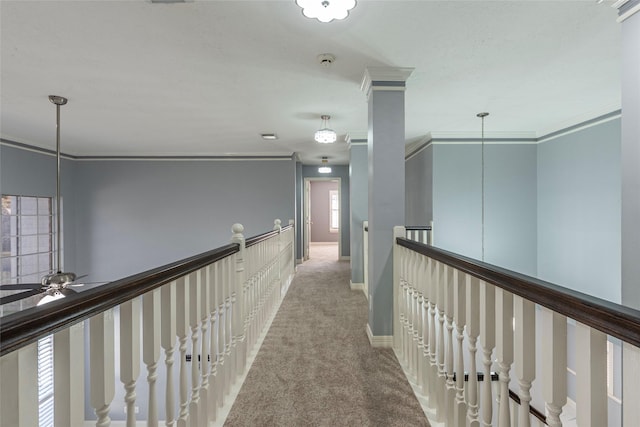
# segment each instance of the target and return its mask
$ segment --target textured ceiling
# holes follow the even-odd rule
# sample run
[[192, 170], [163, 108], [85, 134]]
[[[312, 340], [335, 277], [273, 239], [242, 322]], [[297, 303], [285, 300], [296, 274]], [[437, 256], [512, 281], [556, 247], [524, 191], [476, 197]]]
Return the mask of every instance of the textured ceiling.
[[[416, 67], [406, 86], [406, 135], [408, 143], [432, 134], [476, 134], [479, 130], [478, 111], [492, 112], [486, 123], [487, 135], [539, 135], [620, 108], [620, 28], [616, 21], [616, 10], [594, 1], [360, 1], [346, 20], [323, 24], [304, 17], [294, 1], [199, 1], [177, 4], [153, 4], [148, 1], [4, 1], [0, 2], [1, 34], [1, 138], [51, 149], [55, 148], [55, 107], [46, 99], [49, 94], [67, 96], [70, 103], [62, 108], [62, 152], [80, 156], [247, 155], [289, 155], [295, 151], [306, 164], [318, 164], [322, 155], [328, 155], [331, 163], [348, 163], [348, 146], [343, 141], [330, 146], [313, 143], [313, 132], [321, 125], [320, 114], [331, 114], [330, 125], [342, 136], [364, 137], [367, 129], [367, 103], [359, 87], [366, 66]], [[330, 67], [321, 66], [315, 57], [326, 52], [334, 54], [337, 61]], [[262, 141], [260, 133], [277, 132], [278, 141]]]

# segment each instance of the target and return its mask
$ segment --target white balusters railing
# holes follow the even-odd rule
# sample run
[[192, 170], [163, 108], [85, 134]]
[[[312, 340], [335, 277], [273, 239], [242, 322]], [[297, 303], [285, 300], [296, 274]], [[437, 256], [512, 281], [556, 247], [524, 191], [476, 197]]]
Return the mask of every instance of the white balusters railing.
[[[0, 426], [29, 427], [38, 425], [37, 339], [54, 332], [54, 426], [77, 427], [90, 423], [100, 427], [111, 425], [112, 420], [127, 425], [206, 427], [213, 422], [222, 423], [219, 407], [228, 404], [232, 387], [247, 369], [247, 359], [287, 290], [295, 270], [293, 224], [284, 227], [277, 220], [273, 231], [244, 240], [241, 224], [233, 225], [232, 243], [221, 248], [96, 288], [88, 289], [53, 303], [4, 317], [0, 323], [2, 337], [0, 363]], [[94, 418], [85, 419], [84, 406], [85, 399], [95, 411]], [[89, 388], [85, 389], [85, 359], [90, 361], [87, 367]], [[85, 344], [84, 320], [88, 321], [88, 340]], [[140, 412], [139, 407], [146, 407], [148, 411]]]
[[[619, 305], [435, 248], [412, 239], [403, 226], [394, 229], [394, 349], [408, 377], [412, 381], [432, 425], [462, 426], [577, 426], [581, 427], [635, 425], [640, 417], [640, 367], [640, 311]], [[611, 369], [607, 351], [607, 335], [622, 340], [622, 424], [611, 422], [617, 418], [608, 415], [608, 408], [620, 397], [611, 398], [608, 393]], [[568, 349], [567, 318], [574, 320], [575, 366], [568, 370], [567, 359]], [[568, 386], [567, 376], [576, 374], [575, 392]]]

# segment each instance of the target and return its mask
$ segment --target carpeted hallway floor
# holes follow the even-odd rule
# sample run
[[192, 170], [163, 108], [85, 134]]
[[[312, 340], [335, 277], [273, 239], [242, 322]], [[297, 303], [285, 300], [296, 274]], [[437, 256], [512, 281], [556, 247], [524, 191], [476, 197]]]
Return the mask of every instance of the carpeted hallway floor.
[[426, 418], [392, 351], [388, 349], [375, 349], [370, 346], [365, 330], [367, 318], [367, 301], [362, 291], [352, 291], [349, 286], [350, 272], [348, 262], [338, 262], [330, 250], [320, 248], [311, 253], [311, 259], [300, 266], [298, 272], [253, 364], [224, 425], [233, 426], [429, 426]]

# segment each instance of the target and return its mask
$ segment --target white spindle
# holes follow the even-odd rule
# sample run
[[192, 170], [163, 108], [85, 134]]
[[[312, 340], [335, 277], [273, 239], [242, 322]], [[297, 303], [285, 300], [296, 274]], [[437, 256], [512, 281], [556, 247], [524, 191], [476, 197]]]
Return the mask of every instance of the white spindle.
[[622, 347], [623, 369], [625, 380], [623, 380], [623, 405], [622, 414], [623, 426], [634, 426], [640, 419], [640, 405], [636, 403], [640, 401], [640, 381], [636, 380], [640, 377], [640, 348], [628, 343], [623, 343]]
[[219, 261], [209, 267], [210, 279], [209, 305], [211, 322], [209, 344], [210, 357], [209, 364], [210, 365], [209, 372], [208, 414], [209, 420], [216, 420], [217, 416], [217, 406], [219, 392], [217, 371], [218, 367], [217, 359], [218, 347], [218, 331], [219, 327], [218, 316], [218, 307], [216, 291], [219, 265]]
[[436, 419], [440, 422], [446, 422], [446, 381], [445, 358], [445, 326], [444, 303], [445, 297], [444, 293], [445, 279], [445, 269], [448, 268], [442, 262], [437, 262], [436, 303], [438, 311], [438, 315], [439, 327], [437, 331], [437, 354], [438, 376], [438, 405]]
[[201, 349], [200, 354], [200, 371], [201, 375], [200, 400], [198, 418], [201, 426], [206, 426], [208, 419], [208, 405], [210, 385], [209, 386], [210, 364], [210, 347], [209, 337], [210, 315], [210, 268], [207, 266], [200, 270], [200, 291], [201, 293], [199, 302], [200, 306]]
[[28, 345], [5, 355], [0, 358], [0, 414], [0, 427], [11, 427], [34, 426], [38, 425], [38, 410], [37, 406], [38, 398], [38, 352], [37, 342]]
[[441, 398], [441, 394], [438, 385], [437, 346], [436, 327], [436, 309], [437, 287], [437, 262], [431, 258], [429, 261], [429, 271], [428, 276], [429, 284], [428, 288], [429, 302], [429, 368], [429, 407], [436, 411]]
[[54, 339], [54, 425], [59, 426], [79, 427], [83, 426], [85, 417], [84, 410], [85, 397], [84, 392], [85, 361], [84, 354], [85, 349], [84, 342], [84, 322], [80, 322], [55, 334]]
[[191, 395], [189, 411], [190, 424], [193, 427], [199, 426], [199, 419], [198, 419], [200, 399], [200, 382], [201, 376], [199, 367], [200, 349], [199, 341], [200, 335], [200, 302], [201, 296], [200, 287], [200, 270], [189, 274], [187, 279], [189, 282], [189, 320], [191, 332]]
[[135, 427], [136, 423], [135, 405], [136, 399], [136, 383], [140, 373], [140, 328], [141, 306], [139, 298], [135, 298], [124, 303], [120, 307], [120, 379], [125, 388], [126, 422], [127, 427]]
[[456, 407], [454, 425], [458, 427], [464, 427], [466, 424], [466, 418], [467, 408], [464, 393], [464, 352], [463, 348], [464, 334], [464, 328], [466, 321], [466, 275], [458, 270], [454, 270], [453, 286], [454, 288], [454, 317], [456, 328], [458, 345], [457, 346], [456, 375]]
[[143, 295], [143, 356], [143, 361], [147, 368], [148, 396], [148, 409], [147, 422], [148, 426], [158, 426], [158, 410], [156, 392], [156, 383], [158, 375], [157, 370], [158, 361], [160, 356], [160, 291], [157, 289]]
[[533, 381], [536, 375], [536, 362], [535, 357], [536, 347], [535, 342], [536, 338], [535, 317], [535, 304], [532, 302], [519, 296], [514, 295], [513, 299], [514, 307], [515, 326], [514, 337], [514, 360], [515, 368], [519, 381], [520, 390], [519, 395], [521, 403], [518, 412], [518, 427], [530, 427], [530, 413], [529, 415], [531, 397], [530, 390]]
[[547, 413], [547, 424], [551, 427], [561, 427], [562, 423], [560, 419], [562, 408], [566, 403], [567, 385], [566, 386], [567, 370], [567, 328], [566, 317], [546, 308], [542, 308], [540, 312], [542, 321], [541, 327], [544, 332], [541, 336], [542, 353], [542, 391]]
[[113, 308], [95, 316], [90, 319], [90, 365], [91, 405], [94, 409], [97, 416], [96, 427], [108, 427], [111, 421], [109, 414], [111, 403], [114, 397], [115, 389], [114, 348], [114, 321]]
[[453, 333], [454, 299], [454, 290], [455, 286], [454, 279], [454, 268], [445, 265], [444, 298], [444, 309], [446, 325], [447, 341], [445, 362], [446, 384], [446, 403], [447, 425], [453, 425], [455, 420], [456, 387], [453, 379], [454, 373], [454, 337]]
[[234, 283], [236, 306], [234, 313], [234, 327], [237, 334], [235, 338], [237, 347], [238, 361], [238, 374], [242, 374], [246, 368], [246, 361], [247, 357], [246, 346], [246, 326], [245, 322], [246, 316], [246, 298], [245, 245], [245, 239], [243, 235], [244, 227], [240, 224], [233, 224], [232, 229], [233, 234], [231, 241], [239, 245], [239, 251], [236, 256], [235, 274]]
[[[577, 425], [581, 427], [593, 427], [604, 426], [608, 424], [607, 369], [607, 338], [605, 334], [581, 323], [576, 321], [576, 369], [576, 405]], [[625, 375], [625, 379], [632, 378]], [[640, 377], [635, 377], [636, 382]]]
[[495, 289], [496, 303], [496, 352], [499, 371], [500, 391], [500, 395], [498, 415], [498, 427], [504, 427], [510, 426], [511, 422], [510, 415], [510, 402], [509, 393], [510, 369], [513, 362], [513, 294], [500, 288]]
[[180, 359], [179, 378], [179, 385], [180, 411], [178, 417], [178, 426], [185, 426], [188, 419], [188, 388], [187, 381], [188, 377], [186, 361], [189, 320], [188, 299], [189, 301], [188, 289], [189, 285], [184, 276], [176, 280], [176, 316], [177, 320], [176, 327], [176, 332], [179, 343], [179, 355]]
[[468, 373], [469, 376], [467, 397], [468, 401], [468, 414], [467, 412], [468, 423], [470, 427], [479, 427], [478, 408], [478, 391], [477, 378], [476, 357], [477, 347], [476, 345], [479, 333], [480, 326], [479, 291], [480, 287], [478, 279], [468, 274], [466, 284], [466, 299], [467, 309], [466, 314], [469, 357], [470, 365]]
[[483, 354], [484, 376], [480, 396], [481, 409], [480, 414], [483, 426], [488, 427], [492, 426], [493, 406], [491, 369], [492, 365], [492, 353], [495, 346], [496, 319], [495, 304], [495, 286], [480, 280], [480, 341]]
[[171, 427], [175, 426], [175, 397], [173, 375], [174, 354], [176, 339], [176, 283], [172, 281], [161, 288], [161, 344], [165, 353], [166, 377], [165, 402], [165, 422], [166, 426]]

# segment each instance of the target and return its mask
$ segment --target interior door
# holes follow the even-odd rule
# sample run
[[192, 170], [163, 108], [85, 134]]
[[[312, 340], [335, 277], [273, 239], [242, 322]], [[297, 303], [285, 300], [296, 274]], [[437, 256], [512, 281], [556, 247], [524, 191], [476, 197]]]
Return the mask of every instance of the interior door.
[[303, 245], [303, 260], [309, 260], [309, 245], [311, 224], [310, 215], [310, 198], [311, 184], [309, 179], [305, 179], [304, 184], [304, 208], [303, 212], [304, 220]]

